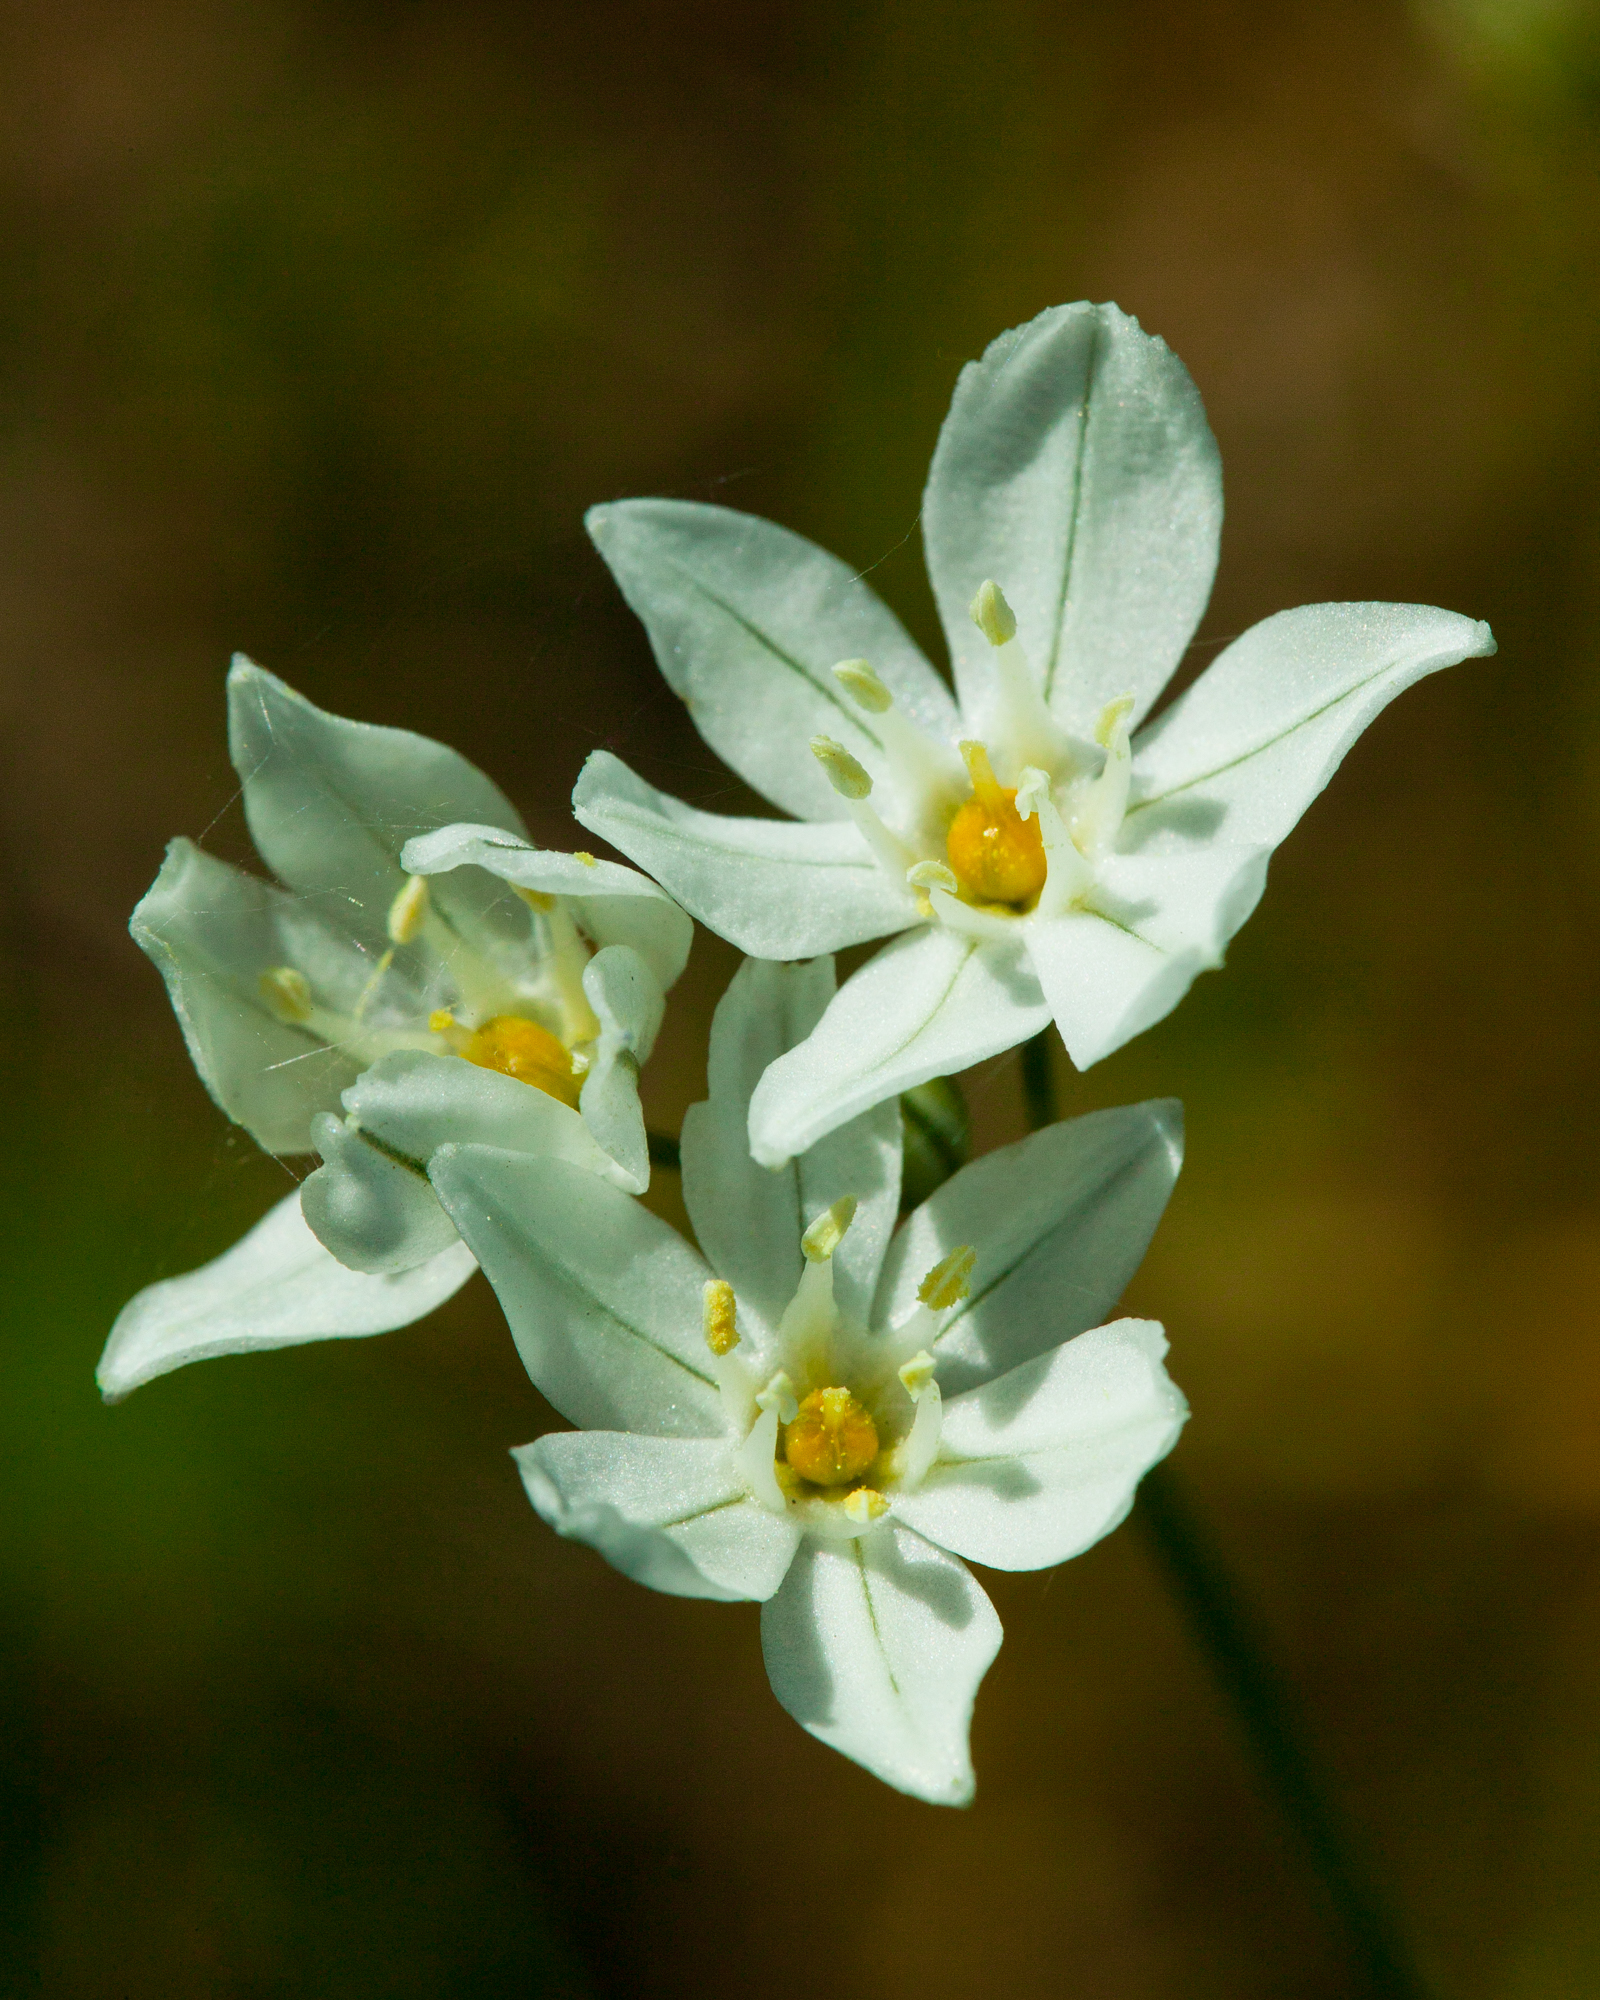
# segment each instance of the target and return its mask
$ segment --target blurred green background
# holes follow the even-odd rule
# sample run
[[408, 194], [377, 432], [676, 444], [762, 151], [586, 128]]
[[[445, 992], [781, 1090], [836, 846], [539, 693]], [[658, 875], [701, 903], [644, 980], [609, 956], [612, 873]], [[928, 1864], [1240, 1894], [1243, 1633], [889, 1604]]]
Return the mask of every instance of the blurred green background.
[[[445, 737], [492, 771], [547, 842], [575, 844], [564, 801], [584, 753], [602, 742], [702, 804], [741, 796], [687, 726], [579, 525], [591, 500], [660, 491], [764, 512], [844, 553], [935, 644], [915, 525], [923, 471], [959, 363], [1054, 301], [1114, 297], [1189, 363], [1222, 446], [1229, 510], [1218, 589], [1189, 665], [1274, 608], [1339, 596], [1432, 601], [1493, 620], [1502, 652], [1424, 683], [1378, 722], [1277, 860], [1261, 912], [1176, 1017], [1082, 1080], [1057, 1067], [1069, 1109], [1174, 1091], [1189, 1106], [1189, 1169], [1132, 1299], [1166, 1321], [1195, 1416], [1173, 1465], [1253, 1594], [1367, 1853], [1440, 1995], [1532, 2000], [1600, 1989], [1600, 1175], [1592, 1126], [1600, 1087], [1600, 20], [1585, 0], [1091, 0], [793, 1], [18, 0], [0, 18], [0, 610], [7, 1216], [0, 1500], [0, 1990], [80, 2000], [292, 1995], [1079, 1996], [1079, 2000], [1326, 2000], [1355, 1990], [1310, 1883], [1177, 1616], [1137, 1520], [1062, 1573], [990, 1580], [1008, 1636], [977, 1707], [978, 1804], [954, 1815], [901, 1800], [800, 1734], [766, 1691], [753, 1611], [652, 1597], [536, 1522], [505, 1451], [549, 1426], [482, 1283], [405, 1333], [193, 1368], [103, 1410], [91, 1371], [115, 1309], [138, 1287], [214, 1255], [290, 1183], [208, 1104], [125, 917], [179, 830], [236, 859], [248, 852], [224, 748], [222, 670], [237, 645], [332, 709]], [[705, 1026], [733, 955], [702, 935], [646, 1082], [662, 1127], [702, 1092]], [[1021, 1130], [1015, 1057], [969, 1079], [982, 1144]]]

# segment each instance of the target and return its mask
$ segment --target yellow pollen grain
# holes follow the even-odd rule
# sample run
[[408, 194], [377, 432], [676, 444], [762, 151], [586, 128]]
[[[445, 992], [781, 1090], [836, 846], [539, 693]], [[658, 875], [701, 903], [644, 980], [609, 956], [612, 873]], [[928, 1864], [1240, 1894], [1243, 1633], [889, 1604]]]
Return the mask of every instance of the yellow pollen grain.
[[974, 795], [957, 810], [950, 824], [946, 843], [949, 866], [974, 900], [1022, 907], [1032, 903], [1044, 886], [1049, 868], [1037, 816], [1024, 820], [1015, 808], [1016, 790], [998, 785], [984, 745], [965, 741], [960, 746], [973, 783]]
[[598, 864], [595, 855], [590, 852], [581, 850], [574, 853], [574, 858], [582, 865], [589, 868], [595, 868]]
[[503, 1015], [492, 1018], [467, 1037], [459, 1052], [467, 1061], [527, 1084], [576, 1109], [581, 1083], [570, 1054], [558, 1038], [536, 1023], [519, 1016]]
[[788, 1466], [806, 1480], [826, 1488], [853, 1484], [870, 1466], [880, 1451], [877, 1429], [870, 1414], [847, 1389], [830, 1386], [808, 1395], [800, 1404], [795, 1419], [783, 1428], [782, 1451]]
[[740, 1337], [737, 1329], [735, 1296], [732, 1286], [726, 1280], [712, 1279], [705, 1284], [703, 1295], [704, 1330], [707, 1345], [714, 1356], [723, 1357], [738, 1345]]

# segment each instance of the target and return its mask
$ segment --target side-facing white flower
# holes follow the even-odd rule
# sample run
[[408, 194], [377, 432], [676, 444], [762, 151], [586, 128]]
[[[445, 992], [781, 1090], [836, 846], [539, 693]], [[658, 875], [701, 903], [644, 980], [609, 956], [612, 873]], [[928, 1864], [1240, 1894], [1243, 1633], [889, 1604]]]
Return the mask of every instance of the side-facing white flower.
[[1105, 1111], [1049, 1128], [960, 1170], [895, 1231], [900, 1165], [899, 1111], [887, 1104], [843, 1126], [776, 1174], [754, 1166], [745, 1143], [749, 1097], [765, 1067], [811, 1030], [834, 992], [831, 960], [801, 965], [745, 963], [717, 1010], [710, 1049], [710, 1099], [688, 1113], [682, 1140], [685, 1200], [706, 1260], [644, 1207], [593, 1177], [476, 1146], [442, 1148], [431, 1163], [435, 1184], [498, 1293], [533, 1381], [578, 1430], [550, 1435], [516, 1453], [533, 1505], [561, 1533], [588, 1541], [627, 1575], [675, 1595], [762, 1601], [762, 1640], [773, 1691], [804, 1728], [900, 1789], [936, 1803], [964, 1804], [974, 1789], [967, 1735], [973, 1697], [1002, 1637], [991, 1602], [960, 1558], [1016, 1571], [1058, 1563], [1088, 1547], [1125, 1517], [1139, 1478], [1175, 1441], [1186, 1407], [1160, 1364], [1166, 1341], [1151, 1321], [1098, 1325], [1135, 1269], [1179, 1170], [1179, 1107], [1169, 1102]]
[[[195, 1064], [216, 1102], [273, 1154], [319, 1151], [325, 1163], [227, 1258], [140, 1294], [117, 1320], [99, 1368], [102, 1389], [113, 1398], [194, 1355], [191, 1316], [230, 1282], [247, 1285], [203, 1351], [227, 1352], [407, 1323], [457, 1287], [474, 1267], [425, 1177], [428, 1154], [445, 1139], [474, 1140], [572, 1162], [636, 1192], [648, 1184], [649, 1162], [636, 1081], [693, 935], [690, 920], [651, 880], [615, 864], [531, 848], [515, 810], [491, 781], [453, 750], [412, 733], [331, 716], [242, 658], [228, 676], [230, 747], [252, 836], [279, 883], [251, 876], [178, 839], [132, 919], [132, 934], [161, 970]], [[415, 1284], [376, 1283], [416, 1271]]]
[[1086, 1068], [1168, 1013], [1256, 906], [1270, 857], [1373, 716], [1418, 677], [1495, 646], [1487, 626], [1437, 608], [1331, 603], [1276, 614], [1242, 635], [1154, 723], [1138, 728], [1188, 645], [1211, 590], [1222, 510], [1219, 461], [1196, 388], [1175, 355], [1112, 305], [1057, 307], [1003, 336], [962, 373], [931, 467], [921, 515], [929, 570], [950, 647], [959, 704], [861, 577], [805, 540], [765, 521], [708, 505], [644, 499], [593, 509], [589, 529], [704, 738], [743, 778], [803, 823], [706, 815], [658, 793], [606, 752], [590, 757], [573, 797], [577, 817], [655, 875], [691, 912], [752, 956], [789, 959], [906, 932], [847, 982], [813, 1036], [766, 1077], [751, 1107], [755, 1157], [774, 1165], [872, 1103], [1015, 1045], [1054, 1018], [1074, 1063]]

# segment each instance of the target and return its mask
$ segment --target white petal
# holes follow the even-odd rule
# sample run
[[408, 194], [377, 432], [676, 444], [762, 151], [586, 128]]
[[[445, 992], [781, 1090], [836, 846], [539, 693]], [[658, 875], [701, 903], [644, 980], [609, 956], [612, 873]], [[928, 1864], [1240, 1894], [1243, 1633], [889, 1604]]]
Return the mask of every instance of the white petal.
[[940, 1546], [973, 1561], [1002, 1570], [1035, 1569], [1062, 1562], [1091, 1546], [1126, 1518], [1140, 1477], [1173, 1447], [1188, 1409], [1161, 1363], [1168, 1344], [1158, 1323], [1125, 1319], [1081, 1334], [983, 1386], [945, 1402], [939, 1458], [919, 1489], [896, 1500], [896, 1517]]
[[967, 1735], [976, 1691], [1002, 1640], [1000, 1622], [989, 1599], [963, 1564], [914, 1535], [887, 1524], [842, 1547], [805, 1541], [778, 1592], [762, 1609], [762, 1642], [769, 1678], [779, 1702], [809, 1732], [902, 1792], [939, 1804], [966, 1805], [975, 1789]]
[[470, 1143], [562, 1161], [609, 1179], [615, 1178], [614, 1162], [596, 1145], [580, 1114], [531, 1085], [452, 1055], [436, 1055], [423, 1051], [398, 1051], [375, 1062], [343, 1096], [344, 1107], [362, 1128], [395, 1151], [424, 1168], [437, 1148], [447, 1143]]
[[634, 611], [646, 625], [660, 668], [709, 745], [754, 788], [800, 818], [825, 821], [843, 818], [846, 810], [808, 749], [812, 736], [826, 733], [871, 762], [880, 744], [871, 718], [852, 703], [832, 676], [832, 667], [846, 658], [866, 657], [909, 714], [949, 741], [954, 739], [957, 718], [948, 693], [892, 613], [846, 565], [802, 538], [759, 518], [704, 504], [645, 499], [592, 508], [586, 518], [590, 534]]
[[1280, 842], [1327, 782], [1352, 743], [1393, 696], [1424, 676], [1468, 657], [1491, 654], [1496, 645], [1487, 625], [1432, 607], [1374, 603], [1309, 605], [1277, 614], [1252, 628], [1225, 650], [1199, 679], [1134, 744], [1134, 794], [1120, 844], [1125, 850], [1165, 851], [1219, 838], [1236, 845]]
[[473, 1146], [444, 1146], [429, 1167], [436, 1189], [499, 1296], [525, 1367], [538, 1388], [566, 1419], [587, 1428], [627, 1430], [648, 1435], [716, 1437], [723, 1435], [721, 1407], [703, 1334], [703, 1287], [710, 1273], [676, 1231], [606, 1182], [566, 1163]]
[[859, 1206], [833, 1261], [836, 1298], [857, 1319], [867, 1313], [899, 1202], [901, 1135], [898, 1106], [891, 1101], [843, 1127], [777, 1172], [756, 1165], [750, 1157], [747, 1125], [750, 1097], [766, 1067], [811, 1032], [835, 991], [832, 961], [824, 957], [805, 964], [745, 961], [718, 1006], [712, 1028], [708, 1066], [709, 1100], [689, 1108], [682, 1127], [683, 1193], [696, 1236], [713, 1269], [732, 1284], [741, 1310], [753, 1313], [763, 1330], [772, 1332], [794, 1292], [802, 1271], [801, 1234], [813, 1219], [842, 1195], [854, 1195]]
[[130, 933], [161, 971], [194, 1065], [218, 1105], [271, 1153], [294, 1153], [309, 1150], [311, 1116], [337, 1107], [340, 1091], [355, 1078], [359, 1067], [306, 1028], [284, 1022], [263, 1000], [259, 980], [267, 969], [288, 964], [306, 973], [318, 997], [334, 1007], [352, 1004], [371, 973], [371, 962], [300, 900], [207, 855], [184, 839], [170, 844], [160, 874], [132, 914]]
[[224, 1255], [190, 1273], [152, 1285], [137, 1295], [118, 1315], [97, 1370], [97, 1381], [107, 1401], [115, 1401], [157, 1376], [199, 1359], [287, 1346], [320, 1339], [372, 1335], [411, 1324], [456, 1292], [476, 1268], [470, 1250], [459, 1242], [422, 1267], [397, 1276], [375, 1277], [349, 1270], [330, 1255], [305, 1225], [296, 1189]]
[[522, 822], [496, 785], [456, 752], [414, 732], [353, 721], [322, 711], [267, 671], [237, 655], [228, 680], [230, 753], [243, 783], [245, 814], [258, 849], [279, 878], [295, 891], [322, 899], [328, 916], [382, 950], [388, 909], [406, 880], [398, 858], [408, 838], [455, 821], [487, 823], [523, 835]]
[[438, 1255], [458, 1239], [456, 1229], [440, 1204], [424, 1171], [375, 1145], [353, 1121], [319, 1113], [312, 1126], [313, 1138], [325, 1164], [302, 1182], [300, 1197], [305, 1220], [325, 1247], [350, 1269], [377, 1274], [410, 1270]]
[[613, 1432], [582, 1431], [552, 1434], [513, 1452], [533, 1506], [558, 1533], [590, 1543], [624, 1574], [655, 1589], [678, 1595], [725, 1600], [766, 1600], [777, 1590], [793, 1557], [800, 1535], [789, 1522], [754, 1503], [736, 1470], [728, 1440], [639, 1437]]
[[641, 1194], [650, 1182], [647, 1136], [638, 1094], [639, 1069], [653, 1048], [665, 1010], [660, 985], [643, 957], [627, 945], [611, 945], [598, 952], [583, 971], [584, 992], [602, 1028], [579, 1096], [582, 1120], [597, 1143], [617, 1165], [619, 1185]]
[[885, 935], [919, 921], [913, 897], [880, 868], [853, 822], [810, 824], [705, 814], [653, 789], [608, 752], [595, 752], [586, 762], [573, 794], [573, 812], [578, 821], [652, 872], [690, 913], [753, 957], [806, 958]]
[[402, 866], [411, 873], [433, 877], [466, 867], [482, 868], [501, 880], [543, 894], [560, 896], [571, 905], [575, 920], [598, 947], [619, 943], [633, 947], [649, 963], [664, 991], [670, 988], [682, 971], [692, 942], [692, 923], [686, 913], [650, 878], [613, 862], [532, 848], [492, 826], [454, 825], [409, 841], [402, 854]]
[[1200, 972], [1220, 965], [1226, 943], [1254, 910], [1264, 889], [1270, 849], [1219, 845], [1169, 853], [1113, 854], [1100, 865], [1092, 909], [1078, 909], [1027, 925], [1027, 952], [1068, 1051], [1079, 1070], [1102, 1059], [1172, 1012]]
[[1098, 1111], [1054, 1125], [966, 1165], [908, 1217], [890, 1245], [872, 1319], [878, 1328], [901, 1324], [914, 1310], [918, 1284], [935, 1263], [960, 1244], [973, 1244], [977, 1254], [968, 1297], [950, 1313], [935, 1344], [939, 1381], [947, 1398], [979, 1385], [1103, 1321], [1139, 1265], [1178, 1176], [1182, 1155], [1182, 1106], [1174, 1099]]
[[768, 1070], [751, 1101], [750, 1130], [751, 1153], [763, 1164], [778, 1165], [853, 1117], [933, 1076], [954, 1073], [1029, 1038], [1048, 1023], [1049, 1011], [1019, 945], [981, 943], [943, 928], [926, 927], [886, 947], [846, 982], [809, 1038]]
[[1178, 357], [1111, 304], [1058, 306], [1002, 336], [962, 372], [930, 471], [923, 516], [929, 567], [950, 642], [964, 709], [980, 711], [989, 673], [988, 645], [972, 624], [966, 607], [986, 577], [1000, 582], [1017, 615], [1018, 633], [1059, 722], [1085, 736], [1108, 701], [1131, 693], [1141, 716], [1175, 668], [1204, 610], [1216, 564], [1222, 507], [1219, 460], [1198, 393]]

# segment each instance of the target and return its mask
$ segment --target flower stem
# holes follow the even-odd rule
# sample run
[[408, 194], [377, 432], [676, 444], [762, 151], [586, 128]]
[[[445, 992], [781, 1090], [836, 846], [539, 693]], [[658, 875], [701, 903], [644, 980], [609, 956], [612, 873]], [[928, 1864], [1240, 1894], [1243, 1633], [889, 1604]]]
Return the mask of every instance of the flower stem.
[[[1376, 2000], [1427, 2000], [1428, 1992], [1384, 1903], [1356, 1858], [1351, 1833], [1324, 1782], [1291, 1691], [1273, 1661], [1243, 1596], [1168, 1464], [1154, 1466], [1141, 1483], [1136, 1516], [1143, 1522], [1172, 1591], [1253, 1756], [1261, 1780], [1299, 1841], [1318, 1883], [1327, 1912], [1339, 1926], [1352, 1971], [1361, 1978], [1360, 1991]], [[1048, 1029], [1022, 1047], [1022, 1087], [1030, 1130], [1054, 1121], [1056, 1108]]]

